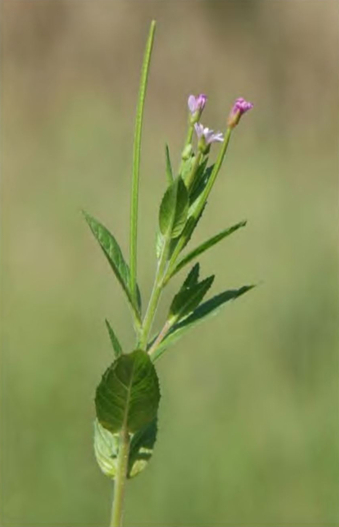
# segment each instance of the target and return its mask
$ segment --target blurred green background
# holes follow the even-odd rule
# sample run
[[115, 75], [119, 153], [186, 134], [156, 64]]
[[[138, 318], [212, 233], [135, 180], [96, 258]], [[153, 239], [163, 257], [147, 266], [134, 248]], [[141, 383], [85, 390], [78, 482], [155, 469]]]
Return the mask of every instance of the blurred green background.
[[[151, 18], [158, 22], [145, 117], [142, 168], [139, 282], [144, 295], [149, 295], [154, 269], [154, 246], [158, 204], [165, 187], [163, 144], [168, 141], [176, 164], [185, 132], [187, 95], [205, 92], [210, 96], [203, 123], [221, 131], [233, 100], [240, 95], [254, 102], [256, 108], [243, 119], [233, 136], [226, 162], [194, 240], [195, 244], [236, 221], [248, 218], [248, 226], [201, 258], [203, 274], [217, 272], [213, 293], [254, 282], [262, 285], [224, 309], [223, 313], [187, 336], [158, 363], [162, 392], [158, 445], [148, 470], [129, 484], [125, 527], [158, 527], [339, 525], [338, 404], [338, 61], [339, 57], [338, 6], [337, 1], [111, 1], [14, 1], [2, 2], [2, 340], [1, 396], [2, 444], [1, 525], [6, 527], [33, 526], [96, 527], [108, 524], [112, 486], [97, 468], [92, 449], [93, 396], [96, 385], [113, 356], [103, 320], [108, 317], [127, 348], [133, 345], [129, 314], [122, 293], [79, 212], [82, 207], [103, 221], [115, 233], [127, 256], [130, 175], [135, 107], [144, 44]], [[162, 315], [177, 284], [171, 285], [162, 305]]]

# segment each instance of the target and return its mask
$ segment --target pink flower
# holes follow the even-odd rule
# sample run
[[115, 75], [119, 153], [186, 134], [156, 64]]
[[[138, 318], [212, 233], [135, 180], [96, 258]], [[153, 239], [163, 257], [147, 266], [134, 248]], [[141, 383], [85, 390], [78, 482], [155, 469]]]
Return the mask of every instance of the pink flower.
[[192, 117], [196, 119], [200, 117], [203, 110], [207, 101], [207, 96], [203, 94], [199, 94], [196, 98], [193, 94], [188, 97], [188, 107]]
[[209, 128], [205, 127], [200, 123], [196, 123], [194, 126], [197, 135], [199, 139], [204, 141], [206, 145], [209, 145], [214, 142], [222, 142], [224, 139], [223, 134], [219, 132], [215, 132]]
[[237, 125], [239, 121], [241, 116], [249, 110], [253, 108], [253, 104], [252, 103], [247, 101], [243, 98], [238, 98], [235, 102], [229, 115], [228, 120], [228, 126], [232, 128], [236, 126]]

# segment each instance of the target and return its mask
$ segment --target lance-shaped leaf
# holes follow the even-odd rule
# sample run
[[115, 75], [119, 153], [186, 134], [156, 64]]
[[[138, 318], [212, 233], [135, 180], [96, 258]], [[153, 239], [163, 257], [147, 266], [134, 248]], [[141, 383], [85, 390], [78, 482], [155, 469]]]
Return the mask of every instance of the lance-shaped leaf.
[[247, 222], [246, 221], [242, 221], [222, 231], [216, 235], [210, 238], [201, 244], [189, 253], [179, 261], [173, 270], [170, 274], [171, 277], [175, 275], [178, 272], [186, 265], [217, 243], [227, 237], [231, 234], [236, 231], [240, 228], [245, 226]]
[[177, 177], [165, 193], [160, 206], [159, 219], [160, 230], [163, 236], [174, 238], [178, 237], [181, 233], [187, 221], [188, 207], [188, 193], [185, 185], [181, 178], [182, 177]]
[[118, 339], [113, 329], [109, 323], [107, 319], [105, 321], [114, 352], [117, 359], [123, 353], [122, 348]]
[[193, 267], [181, 288], [173, 300], [170, 307], [168, 321], [172, 324], [181, 319], [188, 316], [200, 303], [215, 279], [213, 275], [198, 283], [199, 269], [199, 263], [197, 265]]
[[195, 286], [197, 283], [198, 285], [200, 270], [200, 264], [196, 263], [191, 270], [185, 280], [183, 284], [183, 288], [189, 288]]
[[172, 168], [171, 163], [169, 149], [168, 145], [166, 144], [165, 148], [166, 162], [166, 173], [168, 184], [170, 185], [172, 184], [174, 179], [173, 176]]
[[133, 435], [130, 446], [128, 469], [128, 477], [131, 478], [137, 475], [146, 468], [152, 455], [157, 435], [157, 417], [151, 422]]
[[[193, 233], [197, 225], [201, 218], [205, 208], [205, 205], [197, 218], [193, 217], [188, 217], [188, 219], [180, 237], [176, 239], [171, 240], [170, 250], [169, 253], [170, 257], [175, 254], [174, 262], [177, 259], [179, 254], [183, 250], [190, 240]], [[170, 270], [169, 270], [164, 281], [165, 286], [171, 277]]]
[[[152, 355], [152, 360], [154, 361], [159, 358], [166, 349], [174, 343], [190, 329], [199, 323], [208, 318], [217, 314], [223, 305], [232, 300], [234, 300], [255, 287], [254, 285], [248, 285], [235, 290], [229, 290], [215, 296], [202, 304], [189, 316], [182, 321], [180, 321], [174, 325]], [[149, 346], [152, 347], [152, 341]]]
[[190, 205], [194, 202], [201, 193], [205, 186], [213, 166], [206, 169], [208, 161], [208, 157], [205, 158], [200, 165], [195, 176], [194, 181], [192, 187], [190, 191]]
[[202, 216], [206, 206], [206, 204], [205, 204], [202, 210], [197, 218], [193, 216], [189, 216], [183, 232], [182, 235], [183, 242], [182, 243], [181, 251], [184, 249], [189, 242]]
[[94, 218], [85, 212], [83, 212], [85, 218], [93, 234], [97, 240], [107, 259], [115, 275], [122, 287], [132, 308], [138, 319], [140, 319], [140, 294], [138, 290], [138, 303], [136, 304], [130, 290], [130, 270], [123, 256], [122, 252], [118, 243], [112, 234], [99, 222]]
[[[153, 453], [154, 445], [156, 441], [157, 429], [157, 417], [152, 422], [147, 425], [131, 436], [127, 477], [132, 478], [138, 474], [146, 468]], [[113, 433], [103, 427], [96, 418], [94, 425], [94, 450], [96, 459], [100, 468], [104, 474], [112, 479], [115, 478], [117, 471], [117, 461], [119, 450], [119, 433]]]
[[208, 161], [208, 156], [205, 157], [205, 158], [199, 166], [194, 178], [193, 184], [191, 189], [190, 190], [190, 204], [192, 204], [194, 200], [195, 201], [204, 185], [203, 181], [204, 182], [207, 178], [208, 180], [208, 171], [209, 169], [206, 170], [207, 165]]
[[106, 370], [96, 391], [95, 401], [97, 418], [102, 426], [113, 433], [123, 430], [134, 433], [152, 421], [156, 417], [160, 396], [158, 377], [154, 367], [147, 353], [141, 350], [136, 350], [131, 353], [122, 355]]

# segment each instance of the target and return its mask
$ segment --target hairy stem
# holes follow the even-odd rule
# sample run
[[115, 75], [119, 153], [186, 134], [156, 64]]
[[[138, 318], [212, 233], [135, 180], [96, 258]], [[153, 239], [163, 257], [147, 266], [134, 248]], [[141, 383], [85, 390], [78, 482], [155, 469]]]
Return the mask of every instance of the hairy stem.
[[125, 426], [124, 427], [120, 434], [119, 449], [117, 464], [117, 471], [114, 486], [114, 494], [112, 512], [110, 527], [121, 527], [122, 525], [123, 510], [128, 464], [130, 443], [130, 438]]

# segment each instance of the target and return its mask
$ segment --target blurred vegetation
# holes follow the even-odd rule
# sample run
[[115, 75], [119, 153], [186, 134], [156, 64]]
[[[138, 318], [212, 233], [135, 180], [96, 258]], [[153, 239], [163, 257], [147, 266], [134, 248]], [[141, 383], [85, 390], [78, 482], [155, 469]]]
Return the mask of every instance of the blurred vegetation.
[[339, 525], [338, 494], [338, 148], [338, 42], [337, 3], [333, 1], [128, 2], [20, 1], [2, 2], [2, 352], [1, 389], [2, 449], [1, 524], [5, 527], [52, 526], [95, 527], [108, 524], [112, 487], [96, 466], [92, 448], [93, 392], [112, 355], [103, 320], [108, 316], [127, 347], [133, 345], [129, 316], [122, 294], [80, 214], [83, 207], [110, 227], [127, 253], [129, 197], [134, 114], [143, 48], [150, 19], [158, 19], [158, 30], [146, 109], [142, 183], [139, 279], [143, 293], [148, 295], [154, 270], [154, 242], [158, 203], [165, 186], [163, 143], [168, 142], [177, 163], [185, 129], [187, 95], [204, 91], [210, 97], [203, 124], [220, 130], [234, 98], [242, 95], [255, 103], [255, 109], [244, 117], [233, 137], [226, 164], [211, 197], [195, 243], [237, 221], [248, 218], [248, 226], [203, 257], [203, 274], [218, 273], [214, 292], [259, 281], [262, 285], [224, 310], [220, 316], [186, 337], [159, 362], [162, 391], [158, 444], [147, 472], [129, 484], [125, 527], [168, 526]]

